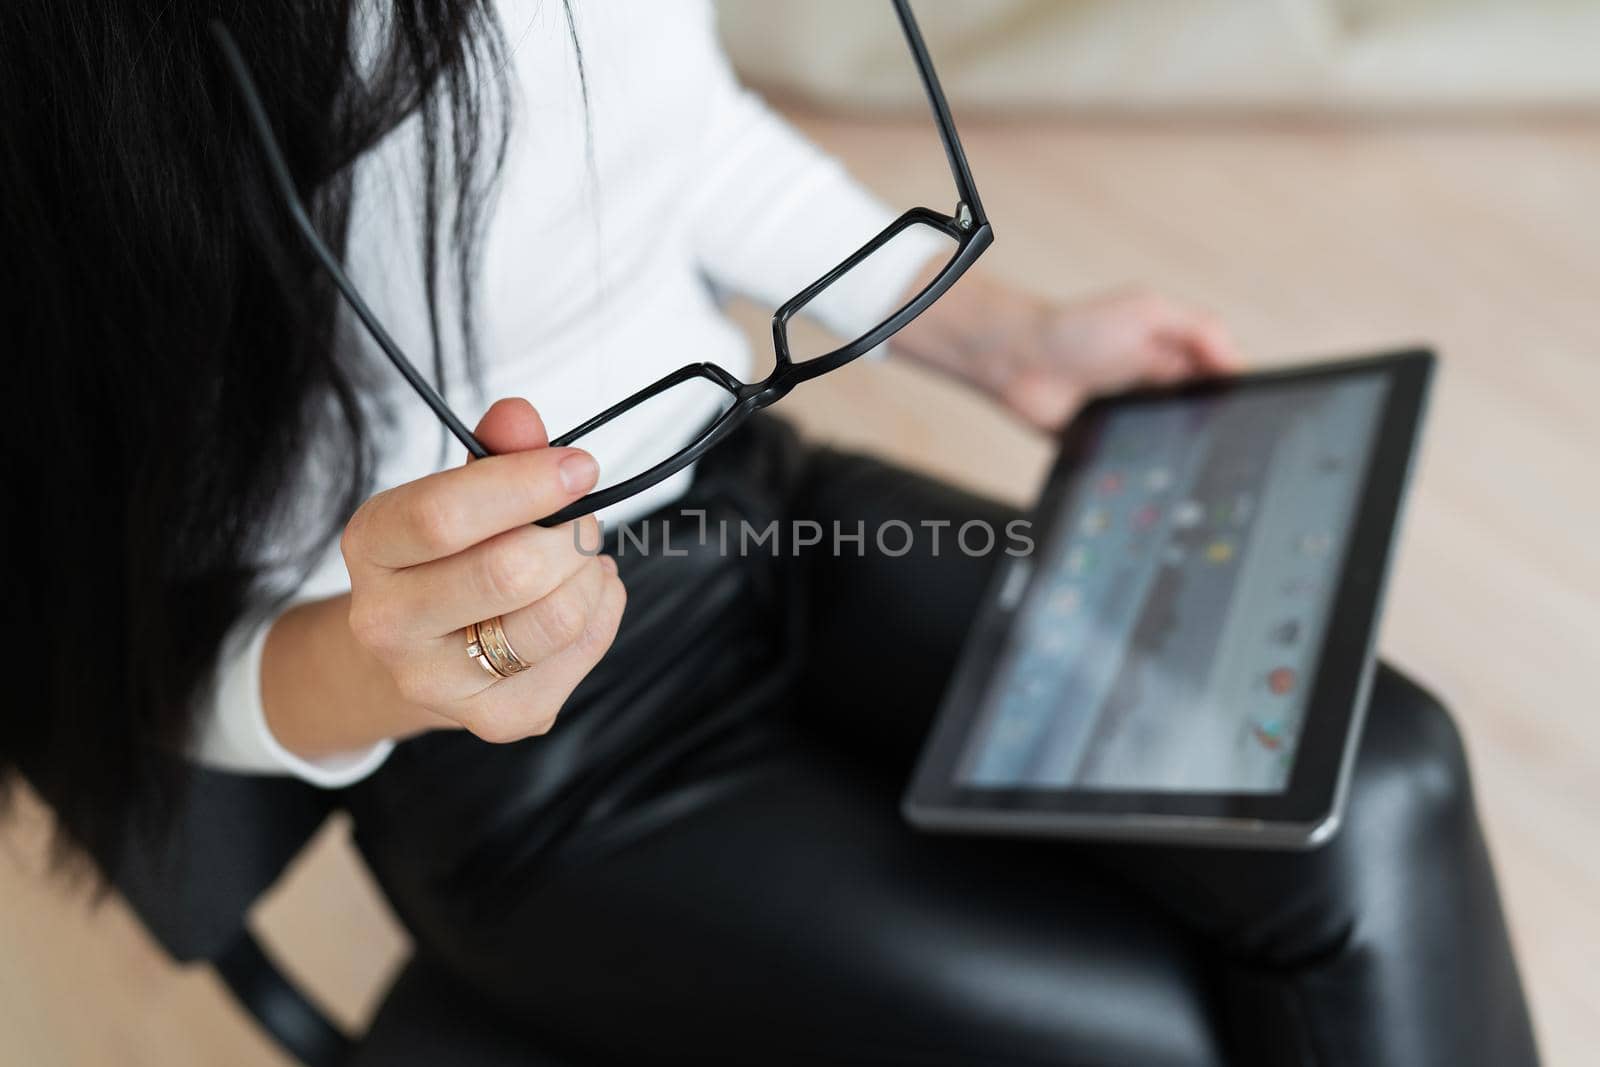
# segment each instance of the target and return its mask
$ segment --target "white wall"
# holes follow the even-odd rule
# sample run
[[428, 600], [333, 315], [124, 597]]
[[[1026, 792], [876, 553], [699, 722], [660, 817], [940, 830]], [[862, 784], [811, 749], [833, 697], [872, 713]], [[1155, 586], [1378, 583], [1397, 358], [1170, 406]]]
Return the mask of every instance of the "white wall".
[[[1600, 110], [1600, 0], [920, 0], [913, 5], [948, 92], [963, 110], [1069, 109], [1115, 111], [1497, 111], [1552, 107]], [[725, 39], [746, 77], [773, 92], [849, 110], [919, 106], [912, 83], [884, 77], [886, 49], [898, 45], [888, 0], [719, 0]]]

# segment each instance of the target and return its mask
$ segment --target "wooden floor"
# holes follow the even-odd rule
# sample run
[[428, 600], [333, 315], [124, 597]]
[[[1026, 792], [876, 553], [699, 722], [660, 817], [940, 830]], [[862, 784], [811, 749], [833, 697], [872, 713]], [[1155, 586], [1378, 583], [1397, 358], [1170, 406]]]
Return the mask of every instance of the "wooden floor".
[[[1600, 451], [1600, 126], [1566, 122], [1428, 127], [965, 124], [969, 152], [999, 236], [987, 268], [1062, 297], [1137, 279], [1221, 311], [1260, 363], [1358, 352], [1421, 339], [1438, 345], [1445, 363], [1382, 634], [1382, 652], [1442, 695], [1460, 718], [1475, 766], [1478, 792], [1548, 1063], [1591, 1064], [1600, 1035]], [[244, 1065], [282, 1063], [229, 1005], [210, 975], [167, 965], [114, 901], [90, 916], [81, 900], [37, 876], [42, 815], [30, 807], [0, 853], [0, 1061], [33, 1067]], [[815, 434], [874, 448], [1018, 501], [1028, 498], [1048, 459], [1046, 446], [950, 387], [890, 363], [825, 378], [785, 403]], [[360, 1024], [405, 944], [333, 826], [264, 908], [258, 920], [345, 1021]], [[924, 199], [939, 177], [914, 150], [928, 134], [920, 127], [815, 121], [806, 125], [895, 203]]]

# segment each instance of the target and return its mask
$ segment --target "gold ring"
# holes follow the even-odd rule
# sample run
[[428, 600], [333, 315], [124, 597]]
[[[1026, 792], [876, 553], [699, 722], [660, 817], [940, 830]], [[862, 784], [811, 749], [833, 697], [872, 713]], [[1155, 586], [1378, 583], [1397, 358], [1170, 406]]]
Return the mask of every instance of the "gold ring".
[[486, 672], [497, 678], [506, 678], [529, 668], [518, 656], [504, 633], [501, 616], [497, 616], [466, 627], [467, 652]]

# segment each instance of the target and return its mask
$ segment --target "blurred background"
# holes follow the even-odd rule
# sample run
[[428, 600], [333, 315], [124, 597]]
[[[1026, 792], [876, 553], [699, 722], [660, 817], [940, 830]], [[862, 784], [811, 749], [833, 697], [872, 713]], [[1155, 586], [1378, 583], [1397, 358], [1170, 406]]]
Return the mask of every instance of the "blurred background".
[[[1259, 364], [1363, 353], [1420, 340], [1437, 346], [1444, 360], [1382, 631], [1381, 652], [1441, 695], [1460, 721], [1547, 1063], [1586, 1065], [1600, 1041], [1600, 632], [1600, 27], [1597, 0], [926, 0], [916, 6], [998, 235], [984, 269], [1062, 298], [1138, 282], [1217, 310]], [[283, 1064], [208, 972], [172, 966], [113, 897], [90, 913], [86, 898], [43, 879], [45, 812], [28, 802], [0, 839], [0, 1062], [40, 1067]], [[724, 37], [743, 74], [894, 206], [950, 206], [947, 175], [887, 5], [850, 0], [720, 0]], [[1050, 445], [943, 381], [887, 361], [824, 377], [784, 403], [811, 435], [875, 450], [1020, 503], [1030, 499], [1051, 458]], [[334, 823], [260, 907], [255, 925], [346, 1025], [361, 1027], [408, 945]], [[761, 346], [770, 309], [735, 309]]]
[[[1038, 116], [1068, 112], [1131, 115], [1262, 114], [1493, 113], [1525, 108], [1586, 108], [1600, 101], [1600, 65], [1593, 60], [1600, 35], [1600, 5], [1586, 0], [1144, 0], [968, 0], [919, 5], [918, 19], [949, 95], [967, 113]], [[767, 0], [719, 0], [725, 43], [743, 69], [767, 89], [846, 113], [900, 113], [923, 106], [915, 87], [892, 73], [904, 43], [875, 4], [849, 0], [771, 3]]]

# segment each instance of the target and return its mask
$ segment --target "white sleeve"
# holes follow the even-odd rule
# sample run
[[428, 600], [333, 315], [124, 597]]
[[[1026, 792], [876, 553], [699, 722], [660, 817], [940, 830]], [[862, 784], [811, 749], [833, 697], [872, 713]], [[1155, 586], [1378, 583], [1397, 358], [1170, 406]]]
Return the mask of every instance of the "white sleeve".
[[[759, 96], [739, 84], [715, 37], [714, 25], [708, 15], [705, 42], [709, 79], [706, 121], [700, 155], [701, 184], [690, 205], [695, 247], [701, 267], [719, 289], [739, 293], [775, 309], [858, 249], [901, 213], [882, 204], [832, 159], [767, 107]], [[884, 320], [933, 257], [954, 247], [939, 236], [912, 230], [866, 261], [847, 284], [832, 287], [807, 310], [839, 336], [854, 338]]]
[[363, 750], [310, 760], [294, 755], [274, 737], [266, 721], [260, 689], [261, 658], [267, 634], [274, 620], [249, 617], [234, 626], [221, 647], [210, 692], [203, 694], [197, 713], [197, 728], [190, 745], [189, 757], [205, 766], [238, 773], [293, 776], [323, 788], [339, 788], [353, 784], [374, 772], [393, 750], [393, 742], [385, 741]]

